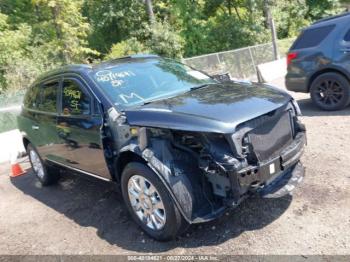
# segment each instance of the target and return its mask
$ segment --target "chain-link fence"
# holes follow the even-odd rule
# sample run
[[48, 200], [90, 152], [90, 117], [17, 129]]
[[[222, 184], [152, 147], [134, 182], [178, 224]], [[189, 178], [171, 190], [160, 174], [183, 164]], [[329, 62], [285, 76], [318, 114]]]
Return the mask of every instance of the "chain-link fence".
[[[185, 63], [195, 68], [206, 72], [213, 75], [216, 74], [225, 73], [229, 72], [233, 78], [242, 79], [257, 80], [256, 66], [260, 64], [270, 62], [274, 60], [273, 43], [265, 43], [267, 44], [262, 44], [234, 50], [198, 56], [184, 59]], [[284, 57], [294, 39], [278, 40], [278, 49], [281, 57]]]
[[[255, 80], [257, 79], [256, 68], [257, 65], [275, 60], [274, 59], [272, 43], [258, 45], [229, 51], [228, 51], [205, 55], [184, 59], [185, 63], [189, 64], [195, 68], [202, 70], [210, 74], [216, 74], [229, 72], [233, 78]], [[20, 106], [23, 99], [24, 92], [22, 91], [14, 94], [0, 95], [0, 133], [16, 128], [16, 117], [20, 110]], [[278, 44], [281, 57], [286, 53], [293, 40], [294, 39], [286, 39], [284, 40], [279, 40]]]

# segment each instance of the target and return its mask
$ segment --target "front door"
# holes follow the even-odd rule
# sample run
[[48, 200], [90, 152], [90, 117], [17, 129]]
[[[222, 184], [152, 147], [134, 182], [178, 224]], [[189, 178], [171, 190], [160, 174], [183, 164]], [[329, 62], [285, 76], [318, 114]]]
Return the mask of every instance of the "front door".
[[102, 141], [100, 132], [103, 122], [102, 116], [94, 107], [94, 97], [88, 91], [86, 87], [81, 81], [75, 78], [64, 78], [62, 83], [60, 103], [60, 112], [57, 123], [57, 133], [61, 140], [61, 156], [65, 158], [69, 166], [96, 175], [109, 179], [111, 178], [105, 159]]

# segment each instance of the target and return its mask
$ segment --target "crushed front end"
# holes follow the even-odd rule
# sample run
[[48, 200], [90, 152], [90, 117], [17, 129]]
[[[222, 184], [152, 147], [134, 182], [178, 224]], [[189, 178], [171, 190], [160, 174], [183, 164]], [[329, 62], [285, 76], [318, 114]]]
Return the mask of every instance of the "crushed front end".
[[218, 216], [225, 207], [234, 207], [247, 197], [255, 193], [266, 198], [275, 198], [290, 194], [293, 190], [302, 180], [304, 176], [304, 168], [300, 162], [300, 158], [303, 152], [306, 141], [306, 132], [305, 127], [298, 118], [300, 111], [296, 103], [291, 102], [274, 111], [239, 125], [233, 134], [217, 135], [210, 134], [206, 135], [199, 154], [199, 166], [211, 186], [212, 199], [211, 207], [220, 201], [222, 207], [218, 204], [218, 209], [204, 217], [197, 218], [198, 222], [209, 220]]
[[240, 125], [237, 132], [232, 135], [232, 143], [235, 147], [243, 149], [238, 154], [245, 163], [243, 169], [228, 171], [230, 180], [234, 180], [238, 187], [237, 195], [241, 195], [247, 193], [256, 192], [265, 197], [280, 197], [291, 192], [297, 183], [300, 183], [304, 175], [304, 169], [300, 162], [300, 158], [303, 152], [306, 141], [306, 134], [305, 126], [298, 120], [297, 111], [291, 102], [288, 105], [268, 114]]
[[[303, 178], [304, 174], [304, 169], [300, 162], [306, 141], [306, 135], [305, 126], [299, 121], [300, 109], [293, 99], [276, 109], [247, 121], [241, 123], [230, 133], [209, 132], [201, 130], [182, 130], [156, 124], [160, 127], [145, 127], [146, 122], [142, 120], [136, 122], [131, 126], [127, 123], [118, 126], [116, 133], [123, 138], [118, 140], [121, 146], [118, 150], [122, 152], [131, 151], [139, 155], [160, 178], [167, 187], [179, 209], [189, 223], [198, 223], [213, 220], [222, 214], [227, 208], [235, 207], [245, 199], [253, 194], [270, 198], [281, 197], [290, 193]], [[162, 114], [169, 113], [164, 110], [160, 111], [151, 109], [143, 112]], [[129, 113], [128, 118], [130, 124], [133, 115]], [[158, 121], [166, 117], [153, 117]], [[139, 116], [140, 110], [134, 114]]]

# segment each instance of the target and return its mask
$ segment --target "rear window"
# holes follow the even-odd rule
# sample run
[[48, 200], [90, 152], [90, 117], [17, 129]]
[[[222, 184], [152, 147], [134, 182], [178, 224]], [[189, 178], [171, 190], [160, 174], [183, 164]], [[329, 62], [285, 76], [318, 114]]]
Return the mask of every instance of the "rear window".
[[35, 86], [31, 86], [27, 92], [24, 99], [24, 107], [25, 107], [29, 109], [37, 109], [38, 107], [38, 103], [40, 99], [40, 86], [38, 85], [33, 85]]
[[58, 81], [54, 81], [44, 84], [45, 85], [39, 84], [35, 85], [31, 87], [30, 87], [25, 96], [24, 101], [24, 107], [30, 109], [38, 110], [46, 112], [56, 112], [56, 103], [59, 84], [59, 82]]
[[41, 100], [37, 108], [41, 111], [50, 112], [56, 112], [57, 110], [57, 102], [56, 104], [57, 99], [57, 95], [59, 86], [59, 82], [57, 81], [56, 81], [44, 84], [41, 88]]
[[329, 34], [335, 27], [335, 25], [327, 25], [329, 26], [325, 26], [311, 29], [307, 29], [303, 31], [299, 37], [295, 42], [291, 48], [291, 50], [298, 49], [314, 47], [320, 44]]

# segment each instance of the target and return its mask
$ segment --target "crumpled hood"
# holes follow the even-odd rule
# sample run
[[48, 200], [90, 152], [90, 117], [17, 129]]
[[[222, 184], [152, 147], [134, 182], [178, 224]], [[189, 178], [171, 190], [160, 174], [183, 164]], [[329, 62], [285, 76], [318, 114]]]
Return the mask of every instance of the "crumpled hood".
[[287, 93], [266, 85], [253, 83], [231, 83], [229, 84], [217, 84], [184, 93], [175, 97], [153, 102], [136, 108], [125, 110], [127, 121], [130, 125], [156, 127], [180, 130], [224, 133], [232, 133], [235, 129], [237, 125], [272, 111], [284, 105], [292, 99]]

